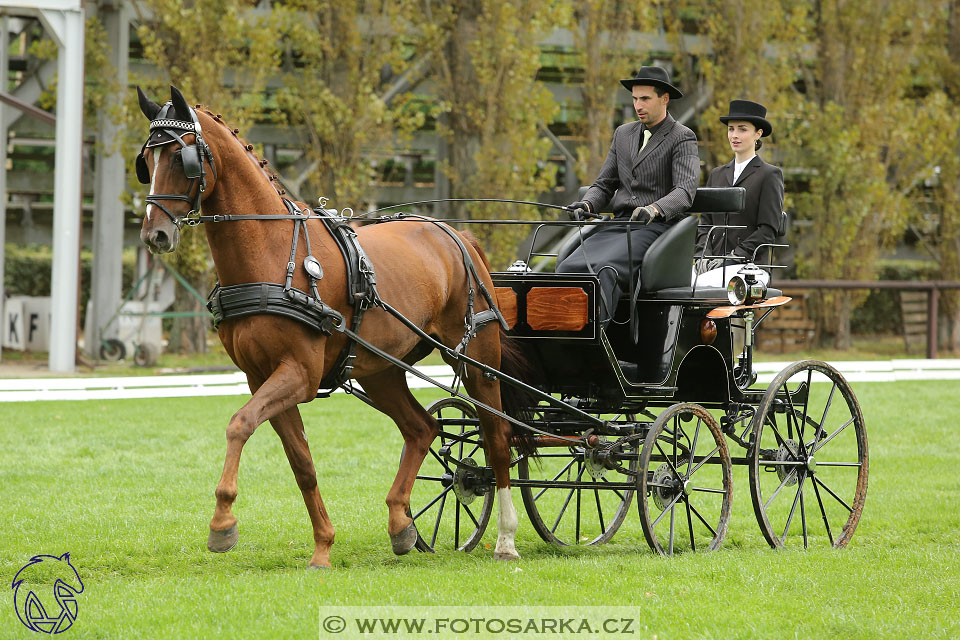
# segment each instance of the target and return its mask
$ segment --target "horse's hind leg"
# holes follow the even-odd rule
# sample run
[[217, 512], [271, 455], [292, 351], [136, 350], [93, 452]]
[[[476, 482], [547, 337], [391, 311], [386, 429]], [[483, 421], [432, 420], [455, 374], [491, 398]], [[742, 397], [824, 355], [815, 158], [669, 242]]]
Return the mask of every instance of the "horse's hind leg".
[[313, 528], [315, 544], [315, 549], [309, 564], [312, 567], [330, 567], [329, 555], [334, 539], [334, 530], [326, 511], [317, 485], [316, 472], [306, 437], [301, 416], [298, 407], [293, 407], [271, 419], [271, 423], [280, 438], [297, 483], [301, 491]]
[[300, 402], [310, 400], [314, 391], [309, 389], [308, 377], [298, 365], [292, 364], [279, 367], [260, 385], [248, 377], [253, 396], [231, 419], [226, 430], [227, 447], [223, 471], [215, 492], [217, 501], [215, 513], [210, 523], [210, 533], [207, 546], [212, 552], [226, 552], [234, 547], [238, 539], [237, 519], [232, 512], [232, 506], [237, 496], [237, 480], [240, 457], [244, 445], [259, 425]]
[[416, 476], [431, 444], [439, 431], [439, 425], [416, 400], [407, 387], [403, 371], [393, 366], [383, 372], [358, 380], [376, 407], [394, 420], [405, 442], [397, 474], [386, 499], [388, 510], [388, 529], [394, 553], [402, 556], [413, 548], [417, 539], [416, 526], [409, 515], [411, 493]]
[[[509, 437], [512, 429], [507, 421], [478, 407], [478, 415], [481, 425], [488, 461], [493, 469], [496, 483], [498, 510], [498, 536], [494, 554], [497, 560], [516, 560], [520, 558], [515, 546], [515, 535], [518, 528], [518, 516], [512, 500], [509, 472], [511, 460]], [[468, 367], [468, 375], [464, 380], [464, 384], [471, 397], [496, 409], [502, 408], [499, 383], [483, 376], [476, 368]], [[493, 329], [488, 329], [488, 333], [482, 334], [470, 344], [471, 357], [499, 366], [499, 358], [485, 358], [477, 354], [489, 354], [494, 347], [499, 351], [499, 346], [487, 341]]]

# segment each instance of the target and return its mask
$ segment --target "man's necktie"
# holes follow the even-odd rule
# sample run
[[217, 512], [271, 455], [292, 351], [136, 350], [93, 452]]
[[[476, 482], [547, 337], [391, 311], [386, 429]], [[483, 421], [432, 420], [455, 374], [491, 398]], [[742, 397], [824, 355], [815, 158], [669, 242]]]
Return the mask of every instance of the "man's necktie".
[[643, 139], [638, 154], [643, 151], [648, 142], [652, 135], [651, 131], [648, 129], [644, 129], [643, 134]]

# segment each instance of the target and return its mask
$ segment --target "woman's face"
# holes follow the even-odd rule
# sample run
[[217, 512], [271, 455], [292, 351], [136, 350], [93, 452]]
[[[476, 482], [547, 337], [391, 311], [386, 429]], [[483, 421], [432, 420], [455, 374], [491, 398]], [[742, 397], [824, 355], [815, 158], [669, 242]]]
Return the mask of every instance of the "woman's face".
[[751, 122], [731, 120], [727, 122], [728, 128], [728, 140], [734, 153], [754, 150], [756, 141], [759, 140], [762, 134], [762, 130], [758, 129]]

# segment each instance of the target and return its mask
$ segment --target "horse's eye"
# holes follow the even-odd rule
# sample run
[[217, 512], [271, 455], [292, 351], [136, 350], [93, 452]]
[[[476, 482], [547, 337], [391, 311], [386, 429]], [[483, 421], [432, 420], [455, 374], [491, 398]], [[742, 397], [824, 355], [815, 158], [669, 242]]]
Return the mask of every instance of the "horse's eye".
[[182, 160], [181, 151], [177, 151], [172, 154], [172, 162], [176, 165], [178, 165], [182, 164]]

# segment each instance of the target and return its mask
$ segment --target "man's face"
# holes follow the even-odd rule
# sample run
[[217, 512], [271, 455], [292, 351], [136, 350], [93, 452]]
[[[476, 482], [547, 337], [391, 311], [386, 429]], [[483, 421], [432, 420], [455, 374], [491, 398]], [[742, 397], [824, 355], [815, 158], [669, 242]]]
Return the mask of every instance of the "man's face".
[[666, 91], [662, 96], [658, 96], [653, 86], [639, 85], [632, 86], [633, 104], [639, 120], [649, 127], [657, 124], [666, 116], [666, 107], [669, 100], [669, 95]]

